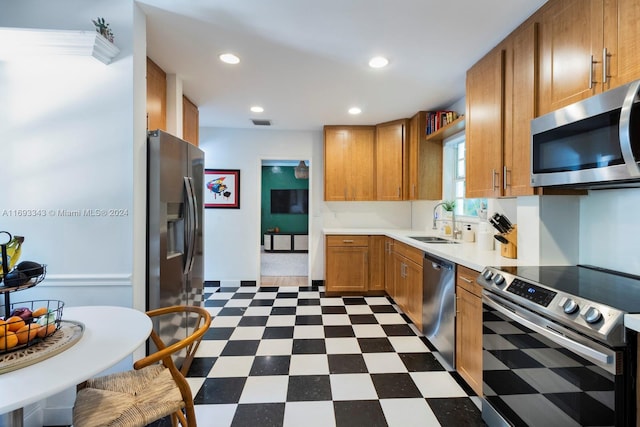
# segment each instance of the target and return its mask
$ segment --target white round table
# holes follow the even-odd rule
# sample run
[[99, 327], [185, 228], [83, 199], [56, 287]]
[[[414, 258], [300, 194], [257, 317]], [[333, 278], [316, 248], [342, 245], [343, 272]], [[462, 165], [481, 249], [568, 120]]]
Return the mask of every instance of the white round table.
[[56, 355], [26, 367], [0, 375], [0, 389], [12, 391], [4, 394], [0, 400], [0, 414], [11, 412], [9, 418], [10, 426], [20, 426], [22, 422], [22, 408], [27, 405], [44, 399], [80, 383], [113, 366], [128, 356], [145, 342], [151, 332], [152, 324], [151, 319], [143, 312], [130, 308], [114, 306], [85, 306], [81, 307], [64, 307], [62, 320], [76, 321], [84, 324], [84, 332], [78, 342]]

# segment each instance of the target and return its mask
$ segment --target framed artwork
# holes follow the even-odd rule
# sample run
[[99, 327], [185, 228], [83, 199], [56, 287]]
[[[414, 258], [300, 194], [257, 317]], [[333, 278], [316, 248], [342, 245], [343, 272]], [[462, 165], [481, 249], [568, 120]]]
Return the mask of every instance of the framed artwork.
[[204, 191], [204, 208], [229, 208], [240, 209], [240, 170], [220, 169], [205, 169], [205, 173], [204, 182], [205, 186]]

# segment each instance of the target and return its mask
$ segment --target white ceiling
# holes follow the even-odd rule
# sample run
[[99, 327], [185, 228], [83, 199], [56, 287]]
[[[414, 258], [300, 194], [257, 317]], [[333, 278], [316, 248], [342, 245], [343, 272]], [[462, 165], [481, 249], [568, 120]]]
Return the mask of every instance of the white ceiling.
[[[169, 74], [176, 74], [182, 79], [184, 92], [200, 109], [200, 126], [241, 128], [254, 127], [251, 118], [272, 120], [272, 129], [321, 129], [324, 124], [374, 124], [410, 116], [418, 111], [446, 108], [464, 96], [466, 70], [543, 4], [545, 0], [204, 0], [138, 0], [147, 17], [147, 55]], [[375, 70], [368, 67], [368, 60], [374, 55], [385, 55], [390, 61], [388, 68]], [[233, 66], [219, 62], [218, 54], [231, 51], [241, 58], [240, 64]], [[363, 111], [359, 116], [348, 115], [347, 108], [358, 105]], [[251, 105], [262, 105], [266, 111], [259, 114], [249, 112]]]

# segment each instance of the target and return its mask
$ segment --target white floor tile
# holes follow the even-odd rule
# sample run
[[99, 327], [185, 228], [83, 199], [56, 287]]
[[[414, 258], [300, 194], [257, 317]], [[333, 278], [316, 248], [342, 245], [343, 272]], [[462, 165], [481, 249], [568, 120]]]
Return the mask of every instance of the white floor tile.
[[218, 357], [228, 342], [225, 340], [202, 340], [196, 352], [195, 357]]
[[393, 336], [388, 338], [393, 347], [396, 352], [401, 353], [428, 352], [430, 352], [428, 348], [420, 338], [415, 336]]
[[193, 396], [195, 397], [205, 380], [205, 378], [203, 377], [187, 377], [186, 380], [190, 387], [192, 395]]
[[385, 297], [378, 296], [380, 297], [365, 297], [365, 301], [366, 301], [368, 305], [389, 305], [390, 301]]
[[256, 300], [264, 300], [266, 299], [271, 300], [275, 300], [277, 293], [275, 292], [257, 292], [253, 299]]
[[356, 337], [360, 338], [381, 337], [385, 337], [387, 336], [385, 332], [380, 325], [370, 324], [361, 324], [363, 325], [357, 324], [352, 326]]
[[289, 375], [329, 375], [328, 359], [326, 354], [301, 354], [299, 355], [292, 355], [290, 363]]
[[200, 405], [196, 405], [195, 410], [198, 426], [203, 427], [230, 427], [237, 408], [237, 404], [204, 404]]
[[410, 375], [418, 388], [425, 398], [461, 397], [467, 396], [466, 394], [450, 374], [446, 371], [434, 371], [430, 372], [411, 372]]
[[344, 337], [346, 338], [326, 338], [325, 343], [327, 354], [360, 354], [361, 350], [358, 342], [356, 338]]
[[321, 306], [344, 306], [344, 303], [341, 297], [326, 297], [324, 298], [320, 298], [320, 302]]
[[296, 317], [295, 315], [271, 315], [268, 319], [266, 325], [267, 327], [282, 326], [294, 326]]
[[225, 305], [225, 307], [247, 307], [251, 304], [251, 299], [230, 299]]
[[234, 293], [220, 292], [216, 292], [209, 296], [208, 300], [229, 300], [232, 296], [233, 298]]
[[265, 327], [261, 326], [253, 326], [249, 327], [237, 327], [232, 334], [229, 339], [230, 341], [237, 340], [260, 340], [263, 335]]
[[416, 427], [423, 427], [428, 426], [432, 427], [441, 426], [425, 399], [381, 399], [380, 403], [389, 426]]
[[236, 327], [239, 323], [243, 316], [218, 316], [213, 319], [212, 318], [211, 327]]
[[407, 324], [400, 314], [394, 313], [375, 313], [374, 315], [376, 319], [379, 323], [383, 325], [398, 324]]
[[320, 298], [320, 292], [318, 291], [300, 291], [298, 297], [300, 299], [316, 299]]
[[334, 401], [341, 400], [362, 400], [377, 399], [377, 393], [369, 374], [339, 374], [335, 375], [330, 375], [330, 379], [332, 395]]
[[372, 314], [372, 312], [371, 308], [367, 305], [347, 305], [345, 307], [347, 314]]
[[298, 293], [299, 291], [299, 287], [295, 286], [282, 286], [280, 287], [279, 288], [279, 293], [286, 293], [291, 292]]
[[208, 375], [208, 377], [245, 377], [249, 375], [254, 360], [254, 356], [224, 356], [222, 357], [218, 357], [211, 370]]
[[296, 325], [294, 328], [294, 338], [298, 339], [324, 338], [324, 329], [322, 325]]
[[274, 307], [297, 307], [297, 299], [295, 298], [282, 298], [274, 300], [273, 308]]
[[256, 354], [260, 356], [281, 355], [289, 355], [292, 353], [293, 343], [293, 339], [266, 339], [260, 341]]
[[237, 292], [235, 292], [239, 294], [242, 293], [255, 293], [258, 291], [258, 287], [256, 286], [240, 286]]
[[220, 283], [220, 287], [235, 287], [239, 288], [241, 284], [240, 280], [221, 280]]
[[283, 427], [331, 427], [335, 426], [335, 415], [332, 401], [316, 401], [314, 402], [286, 402]]
[[409, 372], [397, 353], [387, 352], [385, 353], [364, 353], [363, 356], [369, 373], [390, 373]]
[[254, 376], [248, 377], [240, 397], [239, 403], [262, 403], [285, 402], [286, 400], [288, 385], [288, 375], [277, 375], [275, 376]]
[[252, 307], [250, 306], [246, 308], [245, 312], [245, 316], [269, 316], [271, 313], [271, 307], [261, 306], [256, 306]]
[[322, 314], [321, 310], [321, 306], [298, 306], [296, 310], [296, 314], [299, 315], [320, 315]]
[[351, 323], [349, 316], [345, 314], [322, 314], [322, 320], [324, 325], [332, 326], [339, 325], [350, 325]]
[[212, 316], [217, 316], [222, 309], [222, 307], [205, 307], [205, 308], [211, 315]]

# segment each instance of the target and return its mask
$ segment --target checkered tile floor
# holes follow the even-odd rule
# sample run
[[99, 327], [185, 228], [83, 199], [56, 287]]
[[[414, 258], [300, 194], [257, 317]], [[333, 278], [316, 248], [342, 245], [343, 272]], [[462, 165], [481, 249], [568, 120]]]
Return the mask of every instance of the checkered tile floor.
[[387, 297], [325, 297], [322, 287], [279, 287], [230, 286], [224, 281], [222, 287], [205, 287], [204, 304], [214, 317], [211, 327], [201, 344], [187, 377], [194, 395], [199, 427], [246, 426], [349, 426], [481, 426], [480, 401], [455, 373], [445, 370], [429, 343]]

